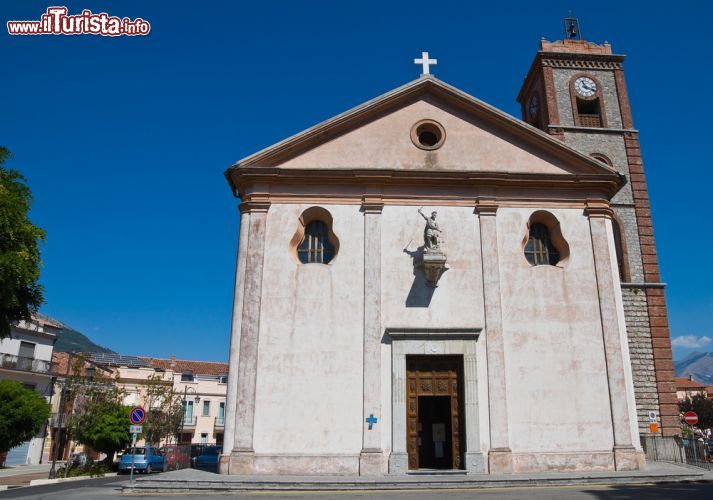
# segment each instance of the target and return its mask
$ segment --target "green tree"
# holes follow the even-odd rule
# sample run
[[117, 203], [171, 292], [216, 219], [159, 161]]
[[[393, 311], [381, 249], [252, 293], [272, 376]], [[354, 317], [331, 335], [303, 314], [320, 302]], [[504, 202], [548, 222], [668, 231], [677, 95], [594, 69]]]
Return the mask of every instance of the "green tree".
[[0, 380], [0, 454], [36, 436], [49, 417], [50, 413], [50, 407], [40, 394], [33, 390], [27, 389], [19, 382], [10, 380]]
[[87, 402], [84, 406], [84, 412], [75, 421], [73, 427], [73, 434], [79, 443], [86, 445], [99, 452], [106, 453], [106, 461], [109, 466], [112, 462], [114, 453], [124, 448], [130, 443], [131, 437], [129, 433], [129, 417], [130, 407], [122, 405], [116, 401], [105, 400]]
[[0, 339], [10, 335], [10, 324], [22, 319], [29, 320], [43, 302], [43, 289], [38, 283], [41, 262], [39, 243], [44, 241], [45, 234], [43, 230], [32, 224], [28, 217], [32, 199], [30, 190], [25, 184], [25, 179], [19, 172], [5, 167], [6, 160], [12, 157], [10, 151], [0, 145]]
[[713, 400], [700, 395], [696, 395], [680, 402], [679, 407], [682, 414], [688, 411], [693, 411], [698, 415], [699, 421], [696, 425], [697, 428], [702, 429], [713, 428]]
[[174, 390], [172, 378], [166, 379], [156, 373], [147, 380], [144, 399], [148, 417], [143, 425], [144, 435], [148, 443], [156, 445], [164, 438], [169, 442], [175, 439], [180, 430], [182, 417], [181, 395]]
[[89, 364], [83, 354], [73, 357], [70, 376], [65, 380], [65, 412], [70, 413], [69, 430], [72, 439], [97, 451], [107, 454], [106, 461], [110, 465], [115, 452], [125, 447], [130, 442], [129, 425], [129, 407], [123, 404], [124, 391], [120, 389], [112, 378], [103, 374], [101, 369], [95, 369], [91, 378], [86, 374]]

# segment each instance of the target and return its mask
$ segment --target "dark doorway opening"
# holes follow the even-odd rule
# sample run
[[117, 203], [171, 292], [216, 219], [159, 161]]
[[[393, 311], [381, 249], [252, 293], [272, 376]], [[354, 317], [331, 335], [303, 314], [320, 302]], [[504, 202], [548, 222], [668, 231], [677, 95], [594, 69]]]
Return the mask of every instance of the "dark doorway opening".
[[453, 465], [452, 454], [451, 401], [450, 396], [420, 396], [418, 400], [419, 408], [418, 412], [419, 420], [418, 424], [420, 432], [419, 459], [420, 468], [431, 469], [451, 469]]
[[409, 470], [427, 469], [461, 469], [463, 465], [463, 456], [465, 435], [464, 430], [463, 357], [458, 355], [408, 355], [406, 359], [407, 383], [406, 391], [407, 444]]

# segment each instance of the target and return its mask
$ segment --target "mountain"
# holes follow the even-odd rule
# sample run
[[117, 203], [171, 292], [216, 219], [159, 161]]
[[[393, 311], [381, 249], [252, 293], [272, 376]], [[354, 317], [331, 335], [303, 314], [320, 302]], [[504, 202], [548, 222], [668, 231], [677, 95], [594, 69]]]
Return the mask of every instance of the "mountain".
[[695, 352], [690, 354], [681, 360], [675, 362], [675, 366], [676, 376], [683, 377], [692, 375], [694, 379], [700, 383], [708, 385], [713, 385], [713, 352]]
[[86, 336], [67, 325], [53, 318], [41, 314], [41, 316], [57, 324], [61, 327], [58, 333], [58, 338], [54, 346], [54, 352], [82, 352], [105, 353], [114, 353], [114, 351], [95, 343]]

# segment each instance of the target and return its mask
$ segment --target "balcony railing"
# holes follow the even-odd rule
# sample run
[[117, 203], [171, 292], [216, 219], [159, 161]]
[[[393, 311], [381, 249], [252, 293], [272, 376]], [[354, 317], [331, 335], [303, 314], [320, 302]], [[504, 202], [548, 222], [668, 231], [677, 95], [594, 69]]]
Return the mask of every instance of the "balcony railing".
[[224, 427], [225, 423], [225, 419], [224, 416], [217, 416], [215, 420], [215, 427]]
[[52, 372], [52, 363], [49, 361], [14, 355], [4, 354], [0, 354], [0, 368], [12, 369], [17, 370], [40, 373], [46, 373], [48, 374]]
[[197, 416], [184, 416], [183, 421], [183, 427], [192, 427], [196, 426], [197, 420]]
[[591, 127], [600, 128], [602, 125], [601, 119], [599, 114], [579, 114], [580, 125], [584, 127]]

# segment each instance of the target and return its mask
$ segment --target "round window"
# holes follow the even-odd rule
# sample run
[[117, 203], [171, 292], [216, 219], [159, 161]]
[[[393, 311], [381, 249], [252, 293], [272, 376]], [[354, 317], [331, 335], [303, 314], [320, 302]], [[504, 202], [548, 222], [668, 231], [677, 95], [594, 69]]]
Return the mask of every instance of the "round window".
[[434, 150], [440, 148], [443, 144], [445, 140], [445, 130], [438, 122], [431, 120], [423, 120], [416, 123], [411, 130], [411, 138], [413, 143], [418, 147], [425, 150]]

